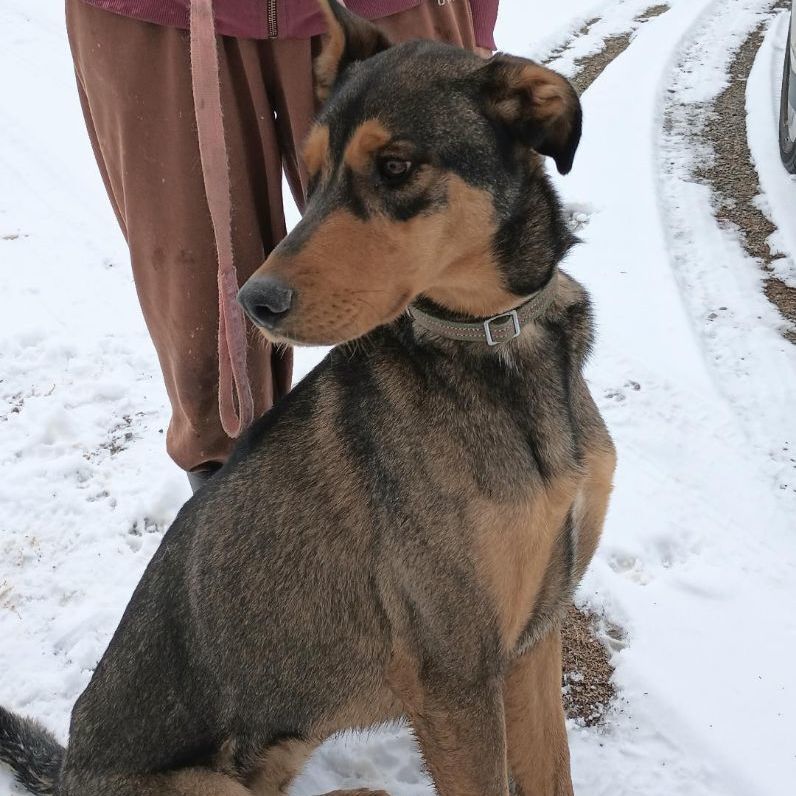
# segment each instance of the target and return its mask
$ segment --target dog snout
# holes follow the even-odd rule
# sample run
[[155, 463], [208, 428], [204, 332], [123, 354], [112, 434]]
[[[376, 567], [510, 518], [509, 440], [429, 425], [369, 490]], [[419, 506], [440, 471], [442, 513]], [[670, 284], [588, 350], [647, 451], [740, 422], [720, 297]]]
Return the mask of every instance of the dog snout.
[[255, 277], [248, 280], [240, 290], [238, 294], [238, 300], [247, 315], [255, 325], [268, 329], [274, 329], [290, 311], [293, 300], [293, 290], [274, 277]]

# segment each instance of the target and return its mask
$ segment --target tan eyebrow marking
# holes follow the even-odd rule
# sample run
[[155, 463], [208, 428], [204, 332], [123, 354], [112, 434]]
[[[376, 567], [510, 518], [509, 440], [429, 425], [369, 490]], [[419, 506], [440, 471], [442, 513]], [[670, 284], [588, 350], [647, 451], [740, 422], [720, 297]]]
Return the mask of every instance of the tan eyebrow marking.
[[329, 128], [325, 125], [316, 124], [311, 130], [306, 139], [303, 148], [303, 159], [310, 176], [314, 177], [320, 172], [328, 173], [330, 169]]
[[367, 167], [373, 152], [387, 144], [393, 136], [378, 119], [370, 119], [361, 124], [355, 131], [346, 147], [344, 154], [344, 162], [356, 171], [364, 171]]

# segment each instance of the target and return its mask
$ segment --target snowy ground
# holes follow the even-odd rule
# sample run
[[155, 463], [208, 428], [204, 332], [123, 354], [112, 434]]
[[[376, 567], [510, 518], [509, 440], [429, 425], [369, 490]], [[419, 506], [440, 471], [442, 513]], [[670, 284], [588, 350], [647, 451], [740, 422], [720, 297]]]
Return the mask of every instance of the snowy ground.
[[[640, 27], [628, 47], [584, 94], [586, 133], [572, 175], [556, 180], [567, 202], [580, 206], [588, 220], [567, 268], [591, 288], [597, 311], [600, 338], [588, 376], [621, 452], [616, 492], [600, 551], [578, 596], [626, 630], [613, 644], [619, 701], [603, 729], [570, 728], [576, 789], [583, 796], [778, 796], [792, 792], [796, 774], [796, 688], [792, 676], [796, 647], [796, 412], [796, 349], [780, 336], [784, 324], [763, 296], [759, 269], [745, 255], [734, 234], [713, 221], [709, 190], [688, 180], [696, 159], [706, 157], [664, 126], [671, 103], [702, 103], [721, 91], [732, 52], [766, 15], [771, 0], [670, 0], [670, 10]], [[188, 489], [163, 452], [166, 403], [154, 355], [139, 316], [124, 249], [95, 168], [80, 119], [59, 4], [6, 0], [0, 6], [2, 98], [0, 120], [0, 519], [0, 702], [40, 718], [65, 739], [69, 711], [101, 653], [138, 578]], [[571, 72], [575, 59], [599, 49], [601, 38], [624, 30], [652, 2], [563, 0], [550, 4], [503, 0], [497, 39], [502, 49], [542, 58], [556, 52], [560, 68]], [[776, 163], [776, 98], [787, 20], [775, 15], [748, 85], [750, 145], [765, 194], [760, 204], [780, 228], [773, 243], [784, 256], [777, 271], [796, 279], [796, 183]], [[381, 731], [332, 741], [319, 751], [292, 791], [303, 796], [353, 784], [383, 787], [397, 796], [431, 793], [410, 739], [404, 731]], [[17, 792], [6, 772], [0, 772], [0, 795]], [[305, 373], [319, 352], [302, 352], [298, 372]], [[587, 37], [576, 37], [586, 21], [597, 18]]]

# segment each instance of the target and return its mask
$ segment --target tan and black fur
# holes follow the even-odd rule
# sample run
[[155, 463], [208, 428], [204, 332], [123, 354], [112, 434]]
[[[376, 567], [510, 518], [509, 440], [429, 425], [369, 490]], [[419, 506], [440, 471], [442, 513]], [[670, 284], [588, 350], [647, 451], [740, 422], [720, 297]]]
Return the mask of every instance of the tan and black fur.
[[[147, 569], [89, 685], [74, 707], [67, 750], [23, 720], [0, 711], [0, 754], [35, 792], [74, 796], [271, 796], [283, 793], [314, 747], [336, 731], [407, 718], [440, 796], [507, 796], [510, 780], [522, 796], [565, 796], [572, 793], [561, 693], [560, 616], [597, 546], [614, 470], [614, 448], [581, 374], [593, 338], [588, 298], [576, 282], [556, 270], [572, 242], [541, 160], [547, 155], [568, 172], [581, 134], [579, 100], [565, 79], [530, 61], [497, 54], [489, 61], [443, 45], [417, 41], [394, 47], [371, 25], [330, 4], [330, 40], [319, 61], [319, 88], [328, 98], [306, 146], [313, 186], [304, 218], [241, 291], [241, 302], [273, 341], [342, 344], [250, 431], [221, 472], [183, 508]], [[558, 279], [553, 303], [515, 339], [499, 346], [449, 340], [416, 327], [404, 311], [411, 303], [450, 319], [491, 317], [517, 305], [551, 279]]]

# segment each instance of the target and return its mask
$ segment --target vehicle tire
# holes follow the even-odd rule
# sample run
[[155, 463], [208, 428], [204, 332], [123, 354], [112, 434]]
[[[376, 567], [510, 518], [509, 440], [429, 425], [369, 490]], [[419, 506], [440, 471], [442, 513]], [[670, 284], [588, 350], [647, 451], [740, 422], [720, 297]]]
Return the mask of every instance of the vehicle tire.
[[791, 83], [792, 77], [790, 51], [790, 31], [789, 33], [784, 62], [781, 96], [779, 130], [779, 144], [782, 161], [789, 173], [796, 173], [796, 141], [792, 138], [788, 123], [789, 111], [789, 94], [791, 90]]

